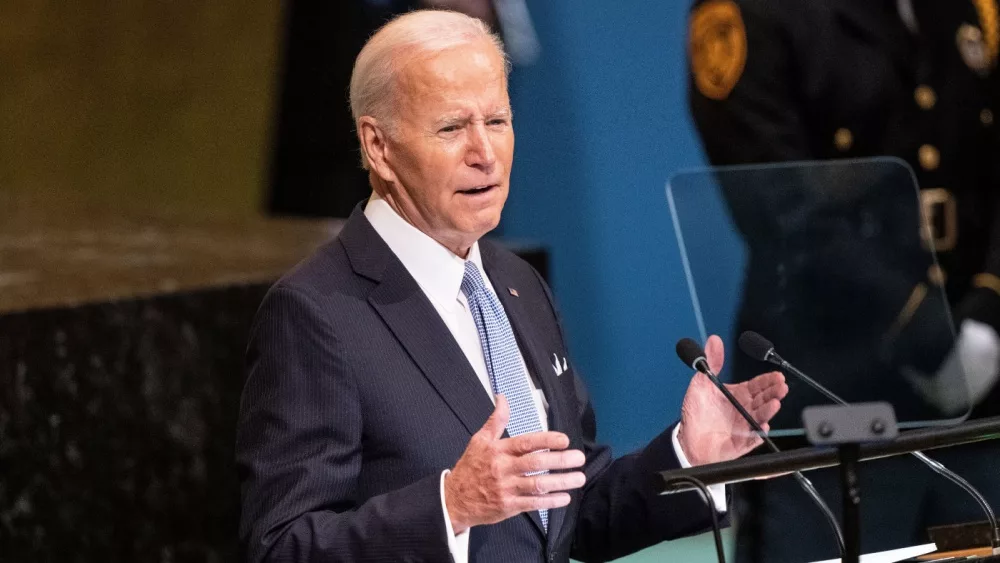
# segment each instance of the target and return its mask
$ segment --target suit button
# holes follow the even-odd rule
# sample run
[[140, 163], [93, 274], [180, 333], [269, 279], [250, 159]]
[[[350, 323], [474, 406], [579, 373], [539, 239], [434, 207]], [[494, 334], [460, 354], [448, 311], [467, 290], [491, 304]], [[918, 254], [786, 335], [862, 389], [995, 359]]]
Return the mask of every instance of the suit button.
[[936, 94], [932, 87], [925, 85], [919, 85], [914, 92], [914, 99], [919, 107], [924, 110], [929, 110], [933, 108], [936, 103]]
[[985, 126], [989, 126], [993, 124], [993, 112], [988, 108], [984, 108], [980, 113], [980, 119], [981, 123]]
[[853, 134], [848, 128], [838, 128], [834, 135], [834, 145], [839, 151], [844, 152], [850, 150], [853, 144]]
[[918, 151], [918, 159], [921, 166], [923, 169], [930, 171], [937, 169], [940, 163], [940, 154], [937, 148], [929, 144], [925, 144], [920, 147]]

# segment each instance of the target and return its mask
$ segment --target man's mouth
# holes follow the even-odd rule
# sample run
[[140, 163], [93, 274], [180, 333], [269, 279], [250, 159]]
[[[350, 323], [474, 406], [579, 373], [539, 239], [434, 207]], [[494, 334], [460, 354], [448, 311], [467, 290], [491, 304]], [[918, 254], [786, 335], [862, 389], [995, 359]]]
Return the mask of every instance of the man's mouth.
[[470, 195], [475, 195], [487, 192], [491, 190], [497, 186], [495, 185], [487, 185], [485, 186], [479, 186], [467, 189], [459, 190], [459, 193]]

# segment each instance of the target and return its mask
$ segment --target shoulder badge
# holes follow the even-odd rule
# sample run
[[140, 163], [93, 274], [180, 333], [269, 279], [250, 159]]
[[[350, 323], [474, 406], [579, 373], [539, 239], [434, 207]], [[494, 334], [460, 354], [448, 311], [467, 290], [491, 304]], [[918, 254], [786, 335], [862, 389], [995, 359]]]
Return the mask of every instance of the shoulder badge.
[[965, 23], [959, 28], [956, 39], [960, 54], [964, 62], [972, 69], [981, 74], [986, 74], [995, 66], [1000, 55], [1000, 16], [996, 0], [971, 0], [975, 7], [979, 22], [979, 28]]
[[708, 0], [696, 8], [692, 13], [689, 23], [689, 57], [696, 87], [706, 97], [717, 100], [723, 100], [730, 94], [743, 73], [747, 54], [746, 32], [739, 7], [731, 0]]

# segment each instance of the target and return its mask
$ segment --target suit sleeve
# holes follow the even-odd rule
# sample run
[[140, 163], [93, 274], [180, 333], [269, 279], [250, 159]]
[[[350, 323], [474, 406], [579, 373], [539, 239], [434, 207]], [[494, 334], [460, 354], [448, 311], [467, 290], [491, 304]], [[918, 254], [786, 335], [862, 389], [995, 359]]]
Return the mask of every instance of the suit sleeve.
[[430, 476], [401, 489], [360, 501], [358, 497], [358, 478], [361, 467], [363, 418], [351, 370], [332, 323], [308, 296], [294, 289], [277, 287], [265, 297], [252, 328], [247, 354], [248, 376], [241, 401], [237, 432], [236, 460], [241, 486], [240, 540], [244, 560], [255, 563], [270, 562], [451, 561], [441, 510], [439, 475]]
[[[680, 468], [680, 463], [673, 448], [673, 424], [639, 451], [613, 461], [610, 447], [596, 442], [596, 419], [589, 396], [582, 381], [574, 375], [575, 402], [583, 436], [583, 451], [587, 459], [584, 470], [587, 480], [580, 499], [574, 528], [571, 557], [584, 562], [615, 559], [666, 540], [702, 532], [711, 527], [711, 509], [695, 491], [659, 497], [660, 483], [658, 471]], [[548, 287], [536, 272], [561, 330], [561, 323]]]

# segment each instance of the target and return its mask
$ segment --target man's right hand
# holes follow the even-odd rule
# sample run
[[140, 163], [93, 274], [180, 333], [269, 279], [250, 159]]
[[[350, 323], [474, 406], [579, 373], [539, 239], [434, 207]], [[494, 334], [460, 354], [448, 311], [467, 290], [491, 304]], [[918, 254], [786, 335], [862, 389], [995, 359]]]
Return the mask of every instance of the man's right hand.
[[472, 526], [495, 523], [524, 512], [563, 507], [569, 504], [570, 496], [566, 491], [583, 487], [586, 477], [580, 471], [526, 475], [537, 472], [579, 468], [585, 464], [585, 456], [580, 450], [566, 450], [570, 441], [565, 434], [553, 431], [524, 434], [511, 438], [501, 439], [509, 418], [509, 407], [504, 395], [498, 395], [494, 412], [481, 429], [472, 438], [463, 454], [444, 481], [446, 508], [455, 533], [460, 534]]

